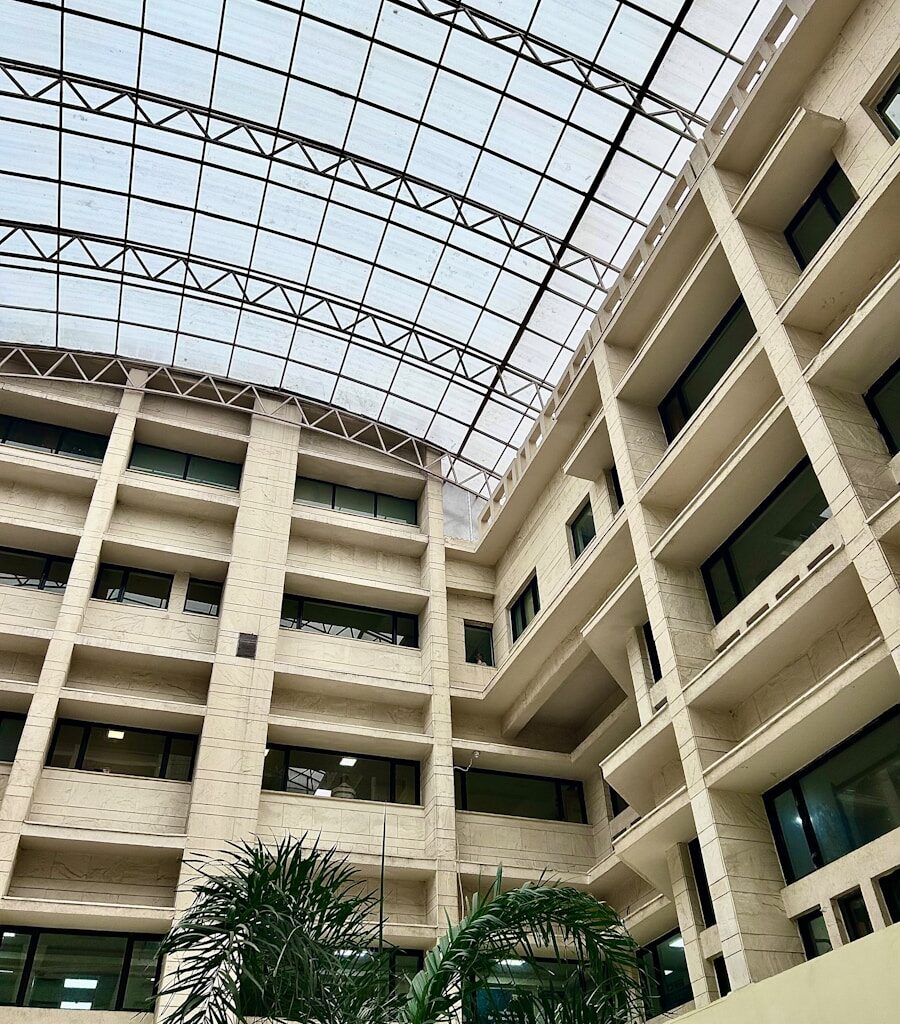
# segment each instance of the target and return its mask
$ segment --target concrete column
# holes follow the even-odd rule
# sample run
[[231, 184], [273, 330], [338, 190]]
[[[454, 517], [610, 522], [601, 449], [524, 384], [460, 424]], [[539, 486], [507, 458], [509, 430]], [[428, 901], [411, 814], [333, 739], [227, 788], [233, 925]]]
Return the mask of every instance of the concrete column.
[[642, 645], [639, 638], [637, 630], [627, 630], [624, 637], [639, 719], [642, 724], [649, 720], [654, 713], [649, 690], [649, 681], [648, 668]]
[[[101, 552], [102, 542], [115, 507], [118, 484], [127, 464], [132, 445], [135, 423], [142, 396], [139, 390], [125, 390], [122, 394], [118, 412], [86, 515], [67, 585], [63, 593], [55, 628], [49, 642], [0, 809], [0, 895], [8, 893], [23, 823], [28, 815], [35, 789], [40, 779], [53, 733], [61, 689], [65, 683], [88, 601], [91, 596]], [[132, 381], [137, 387], [143, 383], [143, 371], [136, 370]]]

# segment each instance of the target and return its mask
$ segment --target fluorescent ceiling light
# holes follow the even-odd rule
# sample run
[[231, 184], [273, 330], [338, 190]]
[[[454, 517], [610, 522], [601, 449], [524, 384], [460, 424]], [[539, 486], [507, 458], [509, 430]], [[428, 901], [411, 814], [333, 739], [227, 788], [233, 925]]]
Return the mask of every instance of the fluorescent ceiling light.
[[674, 948], [684, 948], [684, 940], [682, 936], [678, 936], [669, 941], [669, 945]]
[[347, 767], [354, 767], [357, 763], [357, 758], [355, 757], [346, 756], [341, 758], [339, 762], [340, 766]]
[[497, 965], [509, 967], [521, 967], [526, 966], [526, 961], [522, 959], [512, 958], [508, 958], [499, 960]]
[[93, 1003], [89, 1001], [61, 1001], [59, 1008], [61, 1009], [76, 1010], [89, 1010], [93, 1009]]
[[98, 983], [98, 979], [70, 978], [64, 979], [64, 987], [70, 989], [78, 989], [93, 990], [97, 988]]
[[316, 790], [314, 795], [317, 797], [322, 797], [327, 798], [332, 796], [332, 790], [330, 789], [320, 788]]
[[108, 738], [114, 740], [121, 740], [125, 738], [125, 732], [122, 730], [113, 729], [109, 729], [107, 733]]

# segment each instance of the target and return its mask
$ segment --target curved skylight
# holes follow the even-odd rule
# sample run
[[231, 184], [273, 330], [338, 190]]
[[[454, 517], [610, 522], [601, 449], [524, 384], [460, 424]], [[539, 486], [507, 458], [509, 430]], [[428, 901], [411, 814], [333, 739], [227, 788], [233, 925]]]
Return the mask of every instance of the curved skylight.
[[0, 341], [129, 356], [288, 390], [359, 414], [431, 442], [493, 472], [502, 472], [552, 389], [596, 310], [775, 9], [773, 0], [398, 0], [0, 0]]

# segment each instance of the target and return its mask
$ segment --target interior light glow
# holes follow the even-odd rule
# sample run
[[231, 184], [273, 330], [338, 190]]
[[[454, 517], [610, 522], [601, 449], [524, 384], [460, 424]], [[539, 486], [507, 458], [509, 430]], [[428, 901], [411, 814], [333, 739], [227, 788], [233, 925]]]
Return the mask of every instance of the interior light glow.
[[506, 958], [498, 961], [498, 966], [513, 967], [522, 967], [526, 966], [526, 961], [521, 959], [513, 958]]
[[98, 979], [72, 978], [65, 978], [63, 987], [71, 989], [80, 989], [93, 990], [97, 988], [98, 983]]
[[107, 733], [108, 738], [112, 740], [121, 740], [125, 738], [125, 732], [122, 730], [113, 729], [109, 729]]
[[93, 1009], [93, 1003], [89, 1001], [70, 1001], [62, 1000], [59, 1005], [59, 1009], [80, 1010], [89, 1010]]
[[670, 940], [669, 945], [674, 948], [684, 948], [684, 941], [683, 937], [679, 935]]
[[328, 798], [332, 796], [332, 789], [318, 788], [314, 795], [317, 797], [321, 797]]
[[343, 756], [339, 762], [340, 766], [347, 767], [354, 767], [357, 763], [357, 758], [348, 756]]

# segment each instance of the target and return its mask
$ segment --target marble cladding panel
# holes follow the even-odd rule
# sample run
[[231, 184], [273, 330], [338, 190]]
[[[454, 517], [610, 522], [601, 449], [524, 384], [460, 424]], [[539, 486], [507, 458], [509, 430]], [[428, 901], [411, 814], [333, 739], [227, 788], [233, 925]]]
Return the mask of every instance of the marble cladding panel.
[[272, 694], [271, 711], [273, 715], [298, 718], [304, 721], [327, 723], [339, 723], [347, 726], [378, 727], [421, 734], [425, 726], [422, 709], [389, 703], [358, 700], [340, 696], [308, 692], [285, 686], [276, 686]]
[[319, 634], [292, 629], [281, 629], [278, 636], [276, 656], [278, 661], [293, 671], [318, 678], [329, 677], [391, 684], [422, 683], [422, 660], [420, 650]]
[[105, 601], [93, 600], [86, 607], [82, 627], [84, 635], [115, 642], [138, 643], [149, 653], [167, 653], [173, 649], [178, 651], [210, 654], [214, 651], [219, 620], [167, 610], [140, 609]]
[[119, 694], [126, 698], [130, 696], [200, 704], [205, 702], [212, 665], [186, 660], [168, 659], [164, 661], [151, 657], [122, 653], [115, 657], [97, 657], [91, 648], [82, 647], [75, 649], [65, 686], [72, 688]]
[[333, 541], [295, 535], [291, 540], [288, 555], [288, 567], [303, 572], [318, 571], [329, 576], [344, 577], [417, 588], [421, 586], [421, 572], [419, 558]]
[[569, 823], [484, 814], [475, 812], [461, 811], [456, 814], [459, 855], [461, 861], [480, 864], [489, 872], [493, 872], [501, 864], [511, 868], [542, 870], [548, 869], [553, 872], [576, 871], [587, 871], [595, 861], [594, 838], [589, 826]]
[[87, 511], [89, 500], [87, 496], [34, 485], [20, 478], [7, 479], [0, 464], [0, 517], [17, 523], [70, 530], [79, 530], [83, 525]]
[[230, 524], [205, 517], [170, 512], [151, 507], [140, 507], [130, 504], [119, 503], [113, 513], [107, 536], [111, 539], [145, 545], [152, 542], [190, 550], [198, 554], [216, 557], [227, 557], [231, 547], [232, 528]]

